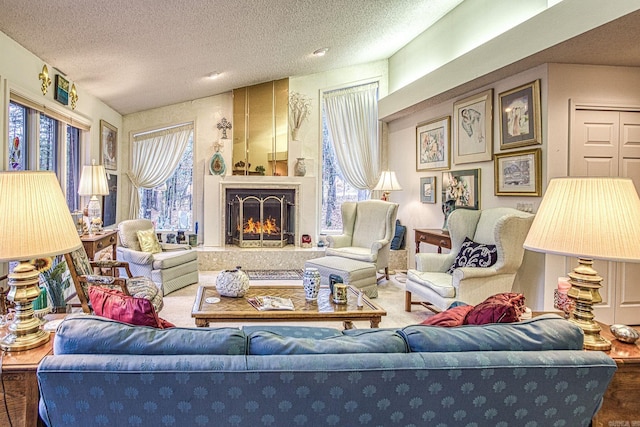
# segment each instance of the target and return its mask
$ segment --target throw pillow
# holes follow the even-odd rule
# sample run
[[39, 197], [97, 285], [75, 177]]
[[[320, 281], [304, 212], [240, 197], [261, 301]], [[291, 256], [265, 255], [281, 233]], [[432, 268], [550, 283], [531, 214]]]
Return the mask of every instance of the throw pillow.
[[390, 249], [393, 250], [398, 250], [404, 248], [405, 242], [406, 226], [401, 225], [399, 220], [396, 220], [395, 234], [391, 242]]
[[475, 325], [479, 325], [491, 323], [509, 323], [518, 322], [525, 308], [524, 301], [524, 295], [515, 293], [505, 293], [492, 296], [481, 303], [475, 306], [467, 315], [465, 319], [465, 324]]
[[497, 262], [497, 249], [496, 245], [488, 245], [477, 243], [466, 237], [459, 252], [450, 268], [446, 271], [451, 275], [456, 268], [465, 267], [489, 267], [493, 265]]
[[440, 326], [447, 327], [451, 327], [463, 325], [466, 317], [469, 312], [475, 308], [471, 305], [459, 305], [455, 307], [450, 308], [426, 319], [420, 324], [427, 325]]
[[158, 253], [162, 251], [160, 244], [157, 239], [157, 236], [154, 229], [137, 231], [136, 232], [140, 245], [142, 251], [152, 253]]
[[149, 326], [164, 329], [175, 326], [169, 322], [159, 318], [150, 300], [125, 295], [120, 291], [97, 286], [89, 286], [89, 297], [93, 311], [96, 315], [138, 326]]

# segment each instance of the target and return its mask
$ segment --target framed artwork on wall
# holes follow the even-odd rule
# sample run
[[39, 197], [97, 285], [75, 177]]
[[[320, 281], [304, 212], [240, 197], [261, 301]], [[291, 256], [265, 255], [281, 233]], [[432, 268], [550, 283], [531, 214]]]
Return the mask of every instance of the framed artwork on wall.
[[432, 121], [419, 124], [416, 128], [416, 170], [436, 170], [449, 169], [450, 165], [450, 146], [451, 140], [450, 136], [451, 120], [451, 116], [447, 116]]
[[541, 196], [541, 148], [515, 152], [501, 153], [495, 155], [494, 167], [495, 169], [495, 196]]
[[64, 105], [68, 105], [69, 97], [69, 81], [59, 74], [55, 76], [55, 86], [54, 99]]
[[442, 198], [443, 204], [452, 200], [455, 209], [461, 208], [472, 209], [480, 209], [480, 169], [469, 169], [471, 170], [448, 171], [442, 173]]
[[113, 174], [107, 174], [107, 179], [109, 191], [109, 194], [105, 196], [102, 205], [102, 213], [103, 225], [104, 227], [116, 224], [117, 201], [118, 179], [117, 175]]
[[117, 128], [102, 119], [100, 122], [100, 144], [102, 163], [107, 170], [117, 170]]
[[535, 81], [499, 94], [500, 114], [500, 149], [506, 149], [532, 145], [541, 144], [541, 117], [540, 94], [540, 80]]
[[436, 195], [437, 191], [436, 184], [436, 177], [420, 177], [420, 197], [422, 203], [436, 204]]
[[493, 152], [492, 117], [493, 89], [490, 89], [454, 103], [454, 139], [453, 160], [455, 165], [460, 164], [487, 161], [491, 161]]

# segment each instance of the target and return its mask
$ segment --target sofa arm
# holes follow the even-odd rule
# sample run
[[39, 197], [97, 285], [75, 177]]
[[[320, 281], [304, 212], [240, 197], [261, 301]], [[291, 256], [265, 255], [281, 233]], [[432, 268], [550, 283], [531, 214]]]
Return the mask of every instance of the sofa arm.
[[328, 235], [327, 240], [329, 243], [329, 247], [334, 248], [346, 247], [351, 246], [352, 238], [351, 236], [343, 234], [338, 235]]
[[119, 246], [117, 249], [118, 256], [124, 261], [128, 262], [132, 264], [145, 265], [151, 264], [153, 261], [153, 254], [146, 252], [138, 251], [123, 247]]
[[446, 272], [453, 262], [455, 258], [453, 255], [449, 254], [427, 253], [417, 253], [415, 256], [416, 266], [416, 270], [423, 272], [425, 271], [440, 272]]
[[190, 250], [192, 249], [190, 245], [186, 244], [163, 243], [162, 243], [161, 242], [162, 251], [164, 252], [182, 250]]

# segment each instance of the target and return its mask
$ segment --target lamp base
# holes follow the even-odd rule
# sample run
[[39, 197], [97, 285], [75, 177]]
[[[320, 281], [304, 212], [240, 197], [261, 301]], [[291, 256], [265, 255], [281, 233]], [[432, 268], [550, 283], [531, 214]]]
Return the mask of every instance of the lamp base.
[[607, 351], [611, 349], [611, 343], [600, 335], [601, 328], [598, 323], [594, 320], [593, 309], [593, 305], [603, 301], [599, 293], [601, 286], [602, 279], [592, 267], [593, 261], [589, 259], [582, 258], [578, 258], [579, 264], [569, 275], [571, 287], [566, 295], [575, 302], [575, 307], [571, 313], [569, 321], [579, 326], [585, 334], [583, 347], [587, 350]]
[[39, 282], [39, 273], [34, 266], [23, 260], [8, 277], [8, 284], [10, 289], [6, 299], [15, 302], [15, 316], [12, 322], [8, 326], [9, 333], [0, 341], [0, 348], [7, 351], [22, 351], [34, 348], [44, 344], [50, 340], [50, 333], [44, 331], [40, 328], [42, 323], [38, 318], [34, 317], [34, 312], [32, 304], [40, 293]]

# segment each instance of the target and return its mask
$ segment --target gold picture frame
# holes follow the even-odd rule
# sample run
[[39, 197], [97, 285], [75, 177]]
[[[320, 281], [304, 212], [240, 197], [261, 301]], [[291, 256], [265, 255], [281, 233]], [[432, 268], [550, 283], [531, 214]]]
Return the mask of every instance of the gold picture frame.
[[458, 101], [454, 102], [454, 139], [453, 160], [456, 165], [468, 163], [491, 161], [493, 153], [493, 129], [492, 122], [493, 88]]
[[451, 124], [451, 116], [447, 116], [419, 124], [416, 128], [416, 171], [427, 170], [444, 170], [450, 168]]
[[500, 114], [500, 150], [533, 145], [542, 144], [541, 135], [541, 115], [540, 92], [540, 79], [499, 94]]
[[537, 197], [541, 196], [542, 179], [541, 178], [542, 169], [541, 160], [541, 148], [537, 148], [515, 152], [499, 153], [494, 156], [495, 196], [526, 196]]
[[117, 170], [117, 164], [118, 158], [117, 154], [118, 146], [118, 129], [104, 120], [100, 120], [100, 154], [103, 166], [108, 170]]

